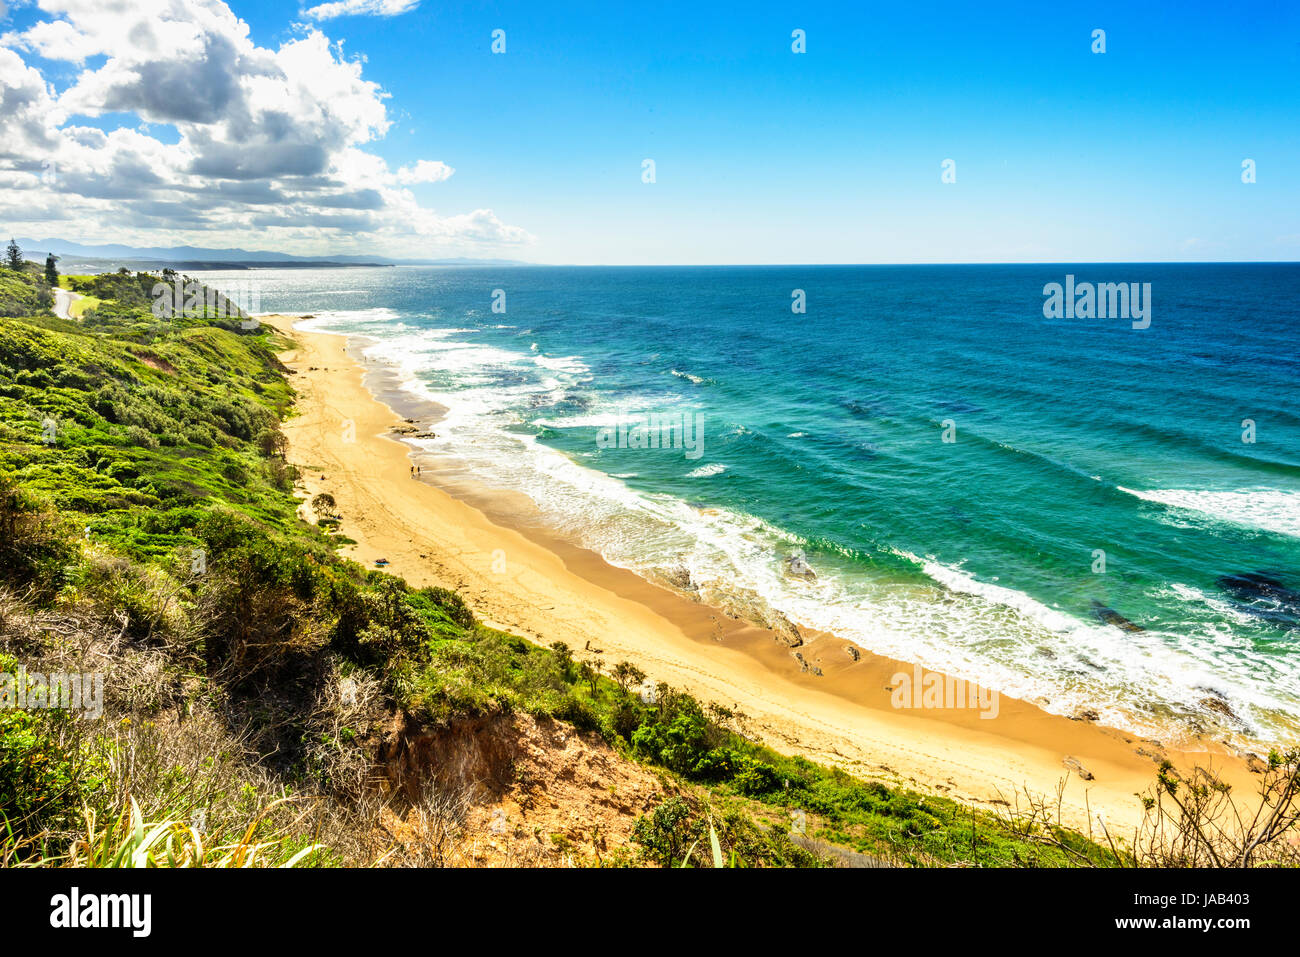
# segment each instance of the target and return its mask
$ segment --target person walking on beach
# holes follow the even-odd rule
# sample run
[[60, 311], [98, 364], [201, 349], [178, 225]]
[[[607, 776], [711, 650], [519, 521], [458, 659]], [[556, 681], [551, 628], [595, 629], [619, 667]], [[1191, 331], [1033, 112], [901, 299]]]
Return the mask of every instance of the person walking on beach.
[[411, 477], [414, 478], [415, 476], [415, 468], [413, 465], [410, 467]]

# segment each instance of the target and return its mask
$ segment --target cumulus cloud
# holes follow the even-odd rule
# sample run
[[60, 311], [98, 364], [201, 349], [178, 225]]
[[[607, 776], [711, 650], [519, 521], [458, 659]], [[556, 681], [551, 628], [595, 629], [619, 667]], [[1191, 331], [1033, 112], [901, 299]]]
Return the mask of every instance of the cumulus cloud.
[[79, 64], [91, 56], [104, 52], [94, 38], [80, 32], [67, 21], [63, 20], [42, 21], [20, 34], [10, 34], [0, 38], [0, 42], [10, 43], [47, 59], [67, 61]]
[[[410, 255], [422, 245], [508, 246], [532, 241], [526, 230], [503, 223], [489, 208], [445, 216], [421, 206], [407, 186], [445, 181], [455, 170], [440, 160], [423, 159], [395, 170], [371, 150], [389, 131], [388, 95], [318, 29], [306, 27], [274, 49], [255, 45], [246, 26], [222, 0], [39, 0], [47, 18], [25, 30], [0, 36], [0, 169], [11, 173], [0, 180], [0, 209], [13, 230], [46, 234], [32, 215], [13, 219], [14, 210], [60, 210], [92, 227], [94, 241], [164, 241], [170, 237], [201, 245], [204, 231], [242, 245], [274, 243], [281, 249], [320, 252], [350, 247], [399, 248]], [[22, 54], [79, 65], [103, 55], [100, 65], [82, 69], [63, 90], [57, 90]], [[138, 127], [103, 130], [89, 123], [106, 114], [135, 115]], [[166, 142], [151, 132], [156, 126], [175, 133]], [[376, 4], [395, 9], [399, 1]]]
[[415, 165], [400, 168], [396, 174], [397, 181], [402, 184], [425, 183], [441, 182], [451, 177], [455, 172], [453, 168], [442, 162], [438, 161], [420, 160]]
[[403, 14], [418, 7], [419, 0], [333, 0], [304, 10], [303, 15], [311, 19], [322, 21], [352, 15], [393, 16]]
[[54, 110], [53, 96], [40, 73], [27, 65], [14, 51], [0, 47], [0, 163], [5, 163], [8, 169], [29, 170], [42, 168], [39, 157], [50, 155], [58, 146], [59, 136], [49, 127], [49, 119]]

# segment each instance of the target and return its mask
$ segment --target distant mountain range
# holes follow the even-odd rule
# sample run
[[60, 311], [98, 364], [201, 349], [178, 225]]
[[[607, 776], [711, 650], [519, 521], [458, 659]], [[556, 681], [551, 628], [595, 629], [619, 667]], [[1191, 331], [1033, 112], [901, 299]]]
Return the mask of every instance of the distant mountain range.
[[121, 244], [90, 245], [59, 239], [35, 239], [18, 237], [16, 241], [28, 259], [44, 258], [49, 252], [59, 257], [144, 265], [147, 269], [165, 266], [196, 268], [263, 268], [276, 267], [432, 265], [467, 265], [499, 266], [530, 265], [520, 261], [500, 259], [447, 258], [441, 259], [396, 259], [380, 256], [348, 255], [300, 256], [279, 252], [240, 249], [236, 248], [216, 249], [192, 246], [162, 247], [134, 247]]

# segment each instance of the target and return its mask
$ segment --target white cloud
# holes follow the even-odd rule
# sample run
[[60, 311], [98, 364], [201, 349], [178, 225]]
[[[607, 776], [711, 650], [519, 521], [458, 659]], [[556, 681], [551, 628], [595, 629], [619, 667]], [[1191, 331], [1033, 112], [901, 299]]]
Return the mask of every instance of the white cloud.
[[[532, 241], [526, 230], [501, 222], [490, 209], [445, 216], [420, 206], [406, 186], [447, 180], [455, 171], [443, 161], [425, 159], [395, 170], [369, 149], [389, 131], [388, 95], [317, 28], [305, 28], [275, 49], [256, 46], [246, 25], [220, 0], [41, 0], [42, 11], [57, 18], [0, 38], [0, 172], [0, 219], [13, 230], [48, 235], [34, 210], [60, 209], [95, 234], [68, 238], [129, 242], [175, 238], [203, 246], [205, 233], [245, 247], [273, 242], [280, 248], [311, 252], [388, 243], [411, 254], [423, 243], [507, 246]], [[18, 50], [75, 63], [102, 52], [108, 58], [95, 69], [83, 69], [66, 89], [57, 92]], [[139, 123], [106, 132], [84, 122], [107, 113], [134, 113]], [[170, 144], [149, 132], [160, 127], [175, 131]]]
[[65, 61], [80, 64], [87, 58], [104, 52], [93, 38], [79, 31], [66, 20], [41, 21], [22, 33], [6, 34], [0, 41], [33, 52], [46, 59]]
[[418, 7], [419, 0], [334, 0], [309, 8], [302, 13], [306, 17], [320, 21], [353, 15], [392, 16], [403, 14]]
[[456, 170], [441, 161], [420, 160], [412, 166], [399, 168], [396, 174], [397, 182], [405, 184], [441, 182], [451, 177]]

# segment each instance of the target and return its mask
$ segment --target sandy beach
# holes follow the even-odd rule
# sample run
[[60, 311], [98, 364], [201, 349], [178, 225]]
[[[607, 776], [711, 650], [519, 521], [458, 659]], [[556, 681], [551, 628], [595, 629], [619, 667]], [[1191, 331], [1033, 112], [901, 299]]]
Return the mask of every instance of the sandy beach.
[[[563, 640], [581, 657], [599, 657], [607, 668], [624, 659], [637, 664], [652, 677], [746, 714], [751, 731], [775, 748], [875, 778], [1001, 811], [1027, 804], [1026, 791], [1058, 801], [1065, 823], [1100, 835], [1099, 813], [1115, 836], [1130, 835], [1143, 816], [1138, 794], [1153, 785], [1157, 761], [1166, 758], [1184, 770], [1210, 763], [1241, 794], [1253, 792], [1255, 779], [1242, 760], [1208, 739], [1193, 750], [1178, 750], [1092, 723], [1049, 714], [1035, 705], [1001, 696], [991, 719], [972, 708], [896, 708], [893, 703], [896, 673], [913, 674], [912, 664], [875, 656], [831, 635], [804, 634], [804, 644], [793, 648], [779, 636], [606, 563], [600, 556], [557, 538], [526, 499], [474, 486], [472, 479], [424, 459], [393, 432], [409, 423], [368, 389], [383, 393], [378, 373], [367, 374], [342, 336], [293, 330], [294, 316], [262, 317], [294, 341], [281, 358], [294, 374], [298, 413], [283, 425], [307, 497], [326, 490], [336, 499], [343, 534], [357, 542], [344, 552], [368, 567], [385, 558], [389, 569], [416, 585], [434, 584], [459, 590], [485, 623], [547, 644]], [[436, 431], [436, 408], [410, 424]], [[410, 472], [417, 463], [424, 472], [417, 481]]]

